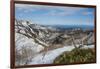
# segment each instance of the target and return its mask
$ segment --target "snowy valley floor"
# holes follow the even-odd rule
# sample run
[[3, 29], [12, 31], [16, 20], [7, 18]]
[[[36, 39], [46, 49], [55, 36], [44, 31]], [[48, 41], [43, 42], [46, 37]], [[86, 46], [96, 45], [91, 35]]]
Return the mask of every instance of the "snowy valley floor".
[[[37, 54], [32, 60], [33, 61], [28, 64], [28, 65], [37, 64], [52, 64], [56, 57], [57, 57], [63, 53], [63, 52], [68, 51], [70, 51], [75, 48], [72, 46], [64, 46], [64, 47], [53, 50], [48, 51], [45, 55], [44, 57], [43, 55], [44, 53]], [[87, 49], [90, 48], [94, 48], [94, 45], [89, 45], [87, 46], [82, 47]]]

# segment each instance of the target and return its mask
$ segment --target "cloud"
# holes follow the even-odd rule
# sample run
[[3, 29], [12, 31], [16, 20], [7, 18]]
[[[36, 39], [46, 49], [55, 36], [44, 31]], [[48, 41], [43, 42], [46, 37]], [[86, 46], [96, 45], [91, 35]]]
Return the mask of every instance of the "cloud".
[[58, 7], [52, 7], [52, 8], [48, 10], [50, 11], [46, 13], [46, 15], [50, 15], [59, 16], [67, 16], [71, 15], [78, 14], [78, 12], [81, 12], [79, 11], [86, 9], [84, 8], [72, 7], [60, 7], [56, 6]]
[[34, 11], [45, 10], [43, 11], [48, 10], [49, 10], [53, 7], [49, 6], [40, 5], [36, 5], [24, 4], [15, 4], [15, 7], [20, 10], [24, 10], [22, 9], [30, 11]]
[[46, 14], [50, 15], [54, 15], [55, 17], [55, 15], [62, 16], [67, 16], [75, 14], [79, 12], [80, 10], [81, 9], [76, 9], [78, 10], [71, 8], [61, 8], [57, 9], [51, 10]]
[[17, 9], [26, 13], [31, 12], [37, 12], [42, 11], [47, 12], [43, 15], [52, 15], [56, 16], [54, 15], [63, 16], [71, 15], [75, 14], [84, 9], [85, 8], [73, 7], [68, 7], [54, 6], [48, 6], [40, 5], [36, 5], [22, 4], [15, 4], [15, 6]]
[[36, 11], [33, 9], [33, 5], [24, 4], [26, 5], [22, 4], [15, 4], [15, 9], [18, 9], [15, 11], [21, 11], [25, 13]]
[[85, 11], [81, 13], [83, 14], [81, 15], [93, 15], [95, 13], [92, 11]]

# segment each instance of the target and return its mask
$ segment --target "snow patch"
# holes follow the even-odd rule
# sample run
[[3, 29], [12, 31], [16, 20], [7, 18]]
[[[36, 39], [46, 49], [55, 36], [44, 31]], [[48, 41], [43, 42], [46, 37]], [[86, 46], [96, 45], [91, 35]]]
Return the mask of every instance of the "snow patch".
[[[56, 57], [57, 57], [62, 54], [62, 53], [66, 51], [70, 51], [74, 49], [74, 47], [72, 46], [64, 46], [64, 47], [53, 50], [47, 52], [45, 56], [44, 55], [43, 57], [44, 53], [41, 53], [36, 56], [31, 60], [33, 61], [29, 63], [29, 65], [34, 64], [52, 64]], [[83, 46], [85, 47], [81, 47], [86, 49], [90, 48], [94, 48], [94, 45], [85, 46], [87, 45]]]

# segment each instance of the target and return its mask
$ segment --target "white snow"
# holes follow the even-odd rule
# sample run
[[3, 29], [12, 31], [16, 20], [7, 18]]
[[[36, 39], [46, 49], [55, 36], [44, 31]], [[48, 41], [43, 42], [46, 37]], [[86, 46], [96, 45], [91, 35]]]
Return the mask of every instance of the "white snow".
[[[30, 38], [27, 37], [21, 34], [17, 33], [15, 33], [15, 41], [16, 49], [19, 50], [24, 46], [28, 48], [32, 48], [32, 50], [35, 50], [33, 51], [39, 54], [36, 54], [30, 63], [28, 63], [29, 65], [34, 64], [52, 64], [56, 57], [57, 57], [62, 54], [62, 53], [66, 51], [70, 51], [74, 49], [74, 46], [64, 46], [61, 48], [56, 49], [52, 50], [46, 52], [45, 57], [43, 52], [41, 53], [39, 53], [40, 51], [44, 49], [45, 48], [41, 45], [37, 43], [35, 43], [34, 39]], [[49, 40], [54, 38], [58, 35], [60, 34], [58, 33], [45, 34], [48, 33], [48, 29], [52, 30], [56, 30], [56, 29], [48, 27], [44, 27], [40, 25], [35, 24], [34, 26], [33, 24], [34, 30], [35, 28], [39, 30], [40, 29], [44, 30], [46, 33], [39, 31], [39, 38], [44, 38], [46, 36], [51, 36], [48, 38]], [[18, 25], [23, 25], [25, 28], [19, 26], [19, 28], [22, 30], [19, 30], [23, 33], [27, 33], [23, 30], [28, 27], [28, 23], [25, 21], [21, 21], [21, 24]], [[85, 45], [81, 48], [86, 48], [84, 49], [90, 48], [94, 48], [94, 45], [89, 45], [87, 46]], [[48, 45], [37, 38], [35, 39], [38, 40], [40, 43], [45, 45], [48, 46]], [[32, 29], [31, 28], [31, 32], [32, 32], [37, 35]], [[15, 26], [16, 29], [15, 28], [16, 32], [18, 28]], [[69, 37], [65, 35], [64, 35], [63, 37]], [[17, 24], [15, 20], [15, 25]], [[92, 37], [90, 40], [93, 39]], [[22, 63], [21, 65], [23, 65]]]
[[43, 46], [40, 45], [35, 43], [33, 39], [30, 39], [25, 36], [18, 33], [15, 33], [15, 39], [16, 43], [15, 43], [17, 51], [18, 50], [20, 50], [22, 46], [23, 46], [34, 48], [32, 49], [36, 51], [34, 52], [38, 52], [44, 49]]
[[36, 38], [40, 43], [45, 45], [48, 46], [47, 44], [43, 42]]
[[[33, 61], [28, 64], [49, 64], [53, 63], [54, 59], [64, 52], [66, 51], [70, 51], [75, 48], [72, 46], [65, 46], [61, 48], [59, 48], [54, 50], [48, 51], [44, 57], [43, 56], [44, 53], [41, 53], [35, 56], [32, 60]], [[94, 48], [94, 45], [90, 45], [88, 46], [87, 46], [82, 47], [86, 49], [89, 48]]]

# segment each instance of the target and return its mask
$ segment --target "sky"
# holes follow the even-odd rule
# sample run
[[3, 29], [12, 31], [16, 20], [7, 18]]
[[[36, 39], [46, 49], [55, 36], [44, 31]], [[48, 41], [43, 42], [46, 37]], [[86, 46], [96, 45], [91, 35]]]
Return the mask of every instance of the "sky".
[[90, 8], [76, 7], [66, 7], [62, 6], [64, 7], [58, 6], [50, 6], [40, 5], [20, 4], [15, 4], [15, 18], [19, 20], [27, 20], [33, 22], [31, 23], [35, 23], [43, 25], [89, 25], [93, 26], [94, 24], [94, 8]]

